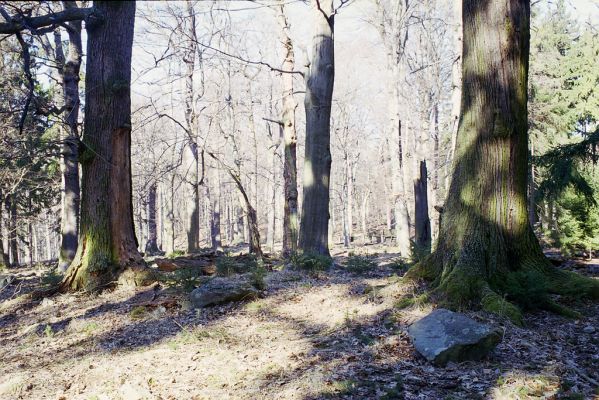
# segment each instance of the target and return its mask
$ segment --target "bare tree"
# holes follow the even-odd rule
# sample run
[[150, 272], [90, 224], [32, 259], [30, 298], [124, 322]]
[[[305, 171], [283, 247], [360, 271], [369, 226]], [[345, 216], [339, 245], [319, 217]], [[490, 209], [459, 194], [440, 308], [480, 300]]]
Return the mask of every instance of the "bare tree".
[[329, 192], [331, 163], [330, 140], [330, 121], [335, 68], [334, 59], [334, 17], [333, 0], [312, 0], [314, 24], [312, 57], [306, 76], [306, 94], [305, 99], [306, 121], [306, 139], [303, 184], [303, 196], [299, 248], [305, 252], [313, 252], [329, 256], [328, 236], [329, 222]]

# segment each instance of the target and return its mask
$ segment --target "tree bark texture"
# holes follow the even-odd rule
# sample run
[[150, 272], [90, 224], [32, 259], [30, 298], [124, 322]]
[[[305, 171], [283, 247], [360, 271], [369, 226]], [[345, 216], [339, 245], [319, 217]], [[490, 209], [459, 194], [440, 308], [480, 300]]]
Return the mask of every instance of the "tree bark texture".
[[148, 193], [147, 209], [148, 239], [146, 243], [145, 250], [146, 255], [155, 255], [163, 253], [158, 246], [157, 226], [156, 213], [157, 185], [154, 182], [149, 188]]
[[328, 237], [329, 213], [329, 192], [331, 164], [330, 139], [330, 123], [334, 76], [334, 17], [332, 0], [313, 0], [312, 4], [315, 23], [314, 28], [312, 60], [306, 76], [306, 92], [305, 99], [306, 121], [306, 134], [301, 225], [299, 244], [301, 251], [329, 255]]
[[[461, 107], [454, 170], [441, 224], [438, 245], [434, 253], [410, 271], [409, 276], [419, 276], [434, 280], [436, 291], [455, 307], [467, 307], [479, 303], [485, 310], [506, 316], [516, 322], [521, 322], [520, 309], [512, 303], [530, 302], [533, 294], [527, 292], [531, 281], [546, 286], [547, 292], [569, 295], [590, 295], [599, 298], [599, 283], [575, 274], [555, 269], [546, 259], [529, 223], [527, 209], [528, 140], [527, 123], [527, 81], [528, 75], [530, 2], [526, 0], [463, 0], [464, 45], [463, 50], [463, 85]], [[558, 311], [565, 311], [547, 296], [535, 294], [538, 306]]]
[[[126, 270], [146, 272], [145, 264], [138, 250], [133, 221], [130, 153], [131, 137], [131, 101], [130, 96], [131, 74], [131, 59], [135, 12], [135, 3], [131, 1], [116, 2], [96, 1], [93, 6], [105, 17], [103, 22], [87, 26], [88, 41], [87, 46], [85, 120], [83, 142], [84, 151], [80, 156], [82, 167], [82, 189], [80, 235], [77, 253], [66, 273], [61, 285], [61, 290], [79, 290], [96, 291], [109, 284]], [[131, 283], [140, 284], [144, 282], [137, 281]]]
[[[61, 167], [62, 178], [61, 215], [61, 243], [58, 269], [64, 273], [76, 254], [78, 242], [79, 208], [80, 204], [79, 159], [79, 141], [78, 122], [80, 101], [79, 92], [79, 79], [82, 56], [81, 21], [73, 21], [65, 23], [66, 30], [69, 38], [68, 53], [65, 59], [60, 38], [56, 42], [56, 58], [63, 91], [64, 111], [63, 117], [66, 127], [63, 131], [62, 162]], [[65, 10], [78, 8], [75, 1], [63, 1]]]
[[295, 125], [295, 112], [297, 104], [293, 96], [293, 76], [290, 72], [295, 69], [295, 59], [293, 43], [289, 34], [290, 26], [286, 17], [283, 1], [279, 6], [278, 22], [281, 28], [280, 38], [284, 48], [284, 58], [282, 69], [290, 73], [282, 73], [283, 101], [282, 121], [283, 129], [284, 151], [284, 168], [283, 172], [284, 182], [284, 203], [283, 226], [283, 255], [287, 256], [297, 250], [298, 236], [298, 199], [297, 176], [297, 137]]
[[185, 53], [183, 60], [186, 66], [185, 83], [185, 117], [188, 133], [188, 145], [191, 156], [191, 167], [188, 174], [189, 189], [191, 193], [191, 197], [190, 201], [186, 202], [189, 221], [187, 227], [187, 252], [190, 253], [198, 250], [200, 238], [199, 206], [200, 200], [199, 192], [200, 180], [200, 161], [197, 141], [198, 127], [198, 117], [195, 109], [194, 96], [195, 91], [194, 84], [194, 77], [197, 51], [196, 20], [193, 2], [189, 1], [187, 3], [186, 33], [187, 41]]

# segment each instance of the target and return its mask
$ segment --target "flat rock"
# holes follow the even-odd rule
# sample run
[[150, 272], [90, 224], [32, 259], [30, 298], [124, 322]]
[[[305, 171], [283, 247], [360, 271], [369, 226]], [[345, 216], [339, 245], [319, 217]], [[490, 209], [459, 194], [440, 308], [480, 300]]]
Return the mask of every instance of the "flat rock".
[[456, 313], [445, 309], [438, 309], [410, 326], [408, 332], [417, 351], [432, 363], [442, 366], [451, 361], [456, 362], [471, 360], [479, 360], [485, 357], [502, 339], [501, 332], [486, 324], [480, 323], [460, 313]]
[[227, 278], [221, 277], [214, 278], [192, 291], [190, 296], [190, 300], [192, 307], [199, 308], [231, 302], [245, 300], [251, 300], [257, 298], [260, 293], [251, 283], [248, 275], [239, 275]]

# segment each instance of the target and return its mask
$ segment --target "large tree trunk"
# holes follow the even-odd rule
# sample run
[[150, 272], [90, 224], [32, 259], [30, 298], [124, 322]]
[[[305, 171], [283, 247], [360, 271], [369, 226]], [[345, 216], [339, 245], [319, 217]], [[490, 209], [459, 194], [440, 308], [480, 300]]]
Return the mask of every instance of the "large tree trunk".
[[191, 200], [186, 202], [189, 221], [187, 227], [187, 252], [190, 253], [198, 250], [200, 238], [199, 235], [200, 226], [199, 217], [199, 207], [200, 199], [199, 195], [200, 177], [200, 161], [196, 135], [198, 127], [197, 119], [198, 117], [195, 108], [194, 95], [195, 91], [194, 84], [194, 79], [197, 49], [196, 24], [195, 14], [193, 2], [189, 1], [186, 3], [188, 15], [186, 21], [186, 36], [187, 40], [185, 54], [183, 59], [186, 67], [185, 84], [186, 88], [185, 97], [185, 118], [187, 127], [190, 153], [192, 166], [189, 170], [188, 178], [191, 195]]
[[[64, 118], [67, 128], [63, 137], [61, 173], [62, 171], [61, 222], [61, 243], [58, 268], [64, 273], [75, 256], [78, 243], [78, 235], [80, 192], [78, 154], [79, 139], [78, 128], [78, 121], [80, 100], [79, 93], [80, 68], [82, 56], [81, 20], [64, 23], [69, 37], [68, 55], [65, 61], [60, 38], [56, 44], [56, 57], [59, 75], [62, 82], [64, 106]], [[65, 9], [77, 8], [76, 1], [63, 1]]]
[[302, 251], [329, 255], [328, 238], [329, 204], [329, 189], [331, 164], [330, 141], [330, 123], [334, 76], [334, 42], [333, 37], [334, 25], [333, 0], [313, 0], [312, 4], [315, 23], [315, 30], [313, 38], [313, 50], [311, 64], [306, 76], [306, 93], [305, 98], [306, 120], [306, 136], [302, 209], [299, 245]]
[[131, 59], [135, 12], [135, 2], [127, 1], [121, 2], [95, 1], [94, 5], [104, 18], [101, 23], [87, 24], [88, 41], [87, 48], [85, 121], [83, 141], [84, 149], [80, 157], [83, 172], [80, 235], [77, 253], [66, 274], [61, 285], [61, 290], [98, 290], [110, 283], [127, 269], [139, 272], [129, 283], [142, 284], [148, 270], [138, 250], [133, 221], [130, 153], [131, 135], [130, 87], [131, 83]]
[[283, 172], [284, 182], [284, 204], [283, 227], [283, 255], [287, 256], [297, 251], [298, 233], [298, 199], [297, 176], [297, 157], [296, 153], [297, 139], [295, 125], [295, 112], [297, 105], [293, 96], [293, 76], [291, 72], [295, 67], [295, 61], [293, 44], [289, 32], [290, 27], [285, 14], [284, 3], [280, 2], [278, 19], [281, 30], [280, 40], [283, 44], [285, 54], [282, 69], [290, 73], [282, 73], [283, 101], [282, 121], [283, 127], [284, 149], [284, 168]]
[[[464, 45], [463, 56], [463, 84], [469, 89], [462, 92], [461, 113], [456, 152], [455, 167], [442, 220], [437, 249], [430, 257], [410, 271], [409, 276], [421, 276], [435, 281], [436, 292], [455, 308], [480, 304], [485, 310], [507, 316], [516, 322], [521, 322], [520, 310], [505, 299], [562, 312], [566, 309], [552, 302], [546, 293], [538, 289], [545, 287], [548, 292], [569, 295], [590, 295], [599, 298], [599, 282], [554, 268], [545, 257], [528, 221], [527, 206], [527, 167], [528, 149], [527, 92], [530, 4], [528, 0], [463, 0]], [[528, 292], [532, 281], [536, 288], [534, 292]]]

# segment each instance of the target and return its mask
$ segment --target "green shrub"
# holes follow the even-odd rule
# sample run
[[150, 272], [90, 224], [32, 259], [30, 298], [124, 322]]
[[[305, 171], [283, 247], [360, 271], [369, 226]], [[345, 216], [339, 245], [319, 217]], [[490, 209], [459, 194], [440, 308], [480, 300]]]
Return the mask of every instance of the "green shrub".
[[129, 314], [131, 318], [132, 319], [137, 320], [142, 319], [146, 317], [148, 313], [146, 307], [142, 306], [136, 306], [131, 310]]
[[200, 268], [194, 267], [187, 267], [185, 268], [181, 268], [176, 270], [171, 273], [161, 275], [160, 281], [170, 286], [187, 292], [191, 291], [202, 283], [203, 276]]
[[242, 257], [235, 258], [228, 255], [225, 255], [217, 259], [216, 266], [216, 273], [218, 276], [227, 277], [236, 274], [251, 272], [258, 268], [258, 262], [254, 254], [249, 254]]
[[51, 269], [53, 270], [48, 271], [41, 276], [40, 283], [45, 287], [52, 287], [56, 286], [62, 281], [63, 275], [59, 273], [56, 269]]
[[416, 243], [416, 242], [411, 240], [410, 243], [410, 258], [413, 263], [417, 263], [422, 261], [429, 255], [431, 251], [430, 246], [421, 246], [417, 244]]
[[368, 272], [374, 269], [377, 265], [374, 259], [375, 257], [367, 255], [350, 255], [347, 261], [346, 268], [350, 273], [360, 274]]
[[310, 272], [314, 272], [323, 271], [327, 270], [332, 264], [332, 258], [328, 256], [312, 252], [305, 252], [301, 254], [295, 254], [291, 256], [291, 264], [296, 268]]
[[185, 252], [181, 250], [175, 250], [172, 252], [167, 254], [166, 257], [172, 259], [186, 255], [185, 254]]
[[266, 284], [264, 279], [266, 275], [266, 269], [262, 266], [260, 265], [253, 269], [251, 273], [251, 282], [254, 287], [259, 290], [265, 290], [266, 288]]

